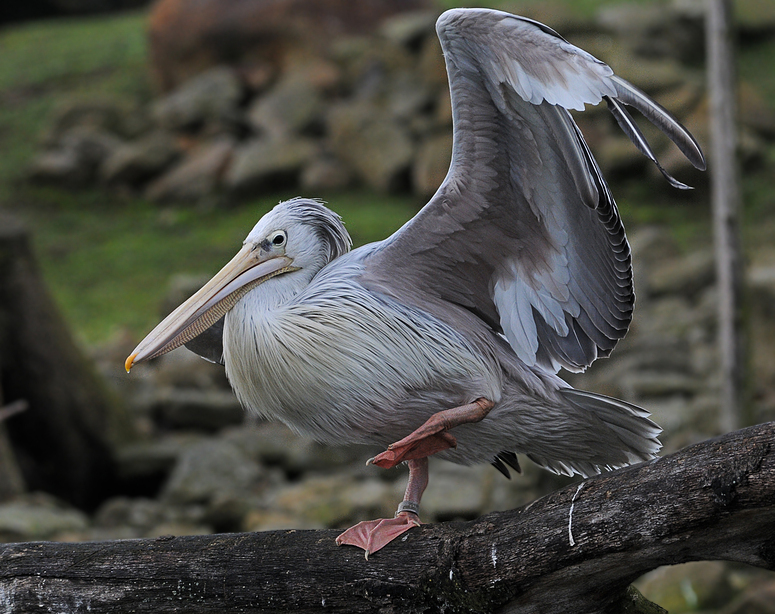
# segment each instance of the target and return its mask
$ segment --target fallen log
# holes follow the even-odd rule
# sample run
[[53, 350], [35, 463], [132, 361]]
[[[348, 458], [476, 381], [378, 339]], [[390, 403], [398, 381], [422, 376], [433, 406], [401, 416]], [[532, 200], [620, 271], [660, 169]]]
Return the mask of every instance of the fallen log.
[[474, 521], [424, 525], [365, 560], [360, 549], [335, 546], [336, 530], [279, 531], [67, 544], [46, 542], [4, 545], [0, 549], [0, 601], [10, 613], [47, 609], [63, 612], [244, 612], [509, 612], [514, 613], [663, 612], [628, 587], [636, 578], [657, 566], [703, 560], [729, 560], [775, 570], [775, 423], [765, 423], [694, 445], [668, 456], [571, 485], [519, 509], [486, 515]]

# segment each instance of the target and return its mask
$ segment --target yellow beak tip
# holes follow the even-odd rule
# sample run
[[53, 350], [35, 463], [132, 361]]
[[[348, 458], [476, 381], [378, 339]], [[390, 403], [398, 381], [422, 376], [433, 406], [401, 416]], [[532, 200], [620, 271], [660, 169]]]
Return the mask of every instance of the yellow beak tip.
[[129, 373], [132, 367], [137, 354], [132, 354], [126, 359], [125, 364], [125, 368], [127, 373]]

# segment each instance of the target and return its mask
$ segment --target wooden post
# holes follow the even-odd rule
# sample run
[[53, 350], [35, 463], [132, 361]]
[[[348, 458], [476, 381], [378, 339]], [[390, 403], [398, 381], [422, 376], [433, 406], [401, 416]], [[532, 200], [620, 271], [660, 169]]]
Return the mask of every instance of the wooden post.
[[711, 148], [710, 165], [718, 298], [718, 334], [722, 382], [720, 427], [725, 431], [733, 430], [745, 424], [744, 411], [745, 356], [742, 320], [742, 260], [740, 242], [740, 196], [737, 159], [736, 106], [736, 82], [735, 78], [731, 5], [730, 0], [707, 0], [706, 34], [710, 99]]

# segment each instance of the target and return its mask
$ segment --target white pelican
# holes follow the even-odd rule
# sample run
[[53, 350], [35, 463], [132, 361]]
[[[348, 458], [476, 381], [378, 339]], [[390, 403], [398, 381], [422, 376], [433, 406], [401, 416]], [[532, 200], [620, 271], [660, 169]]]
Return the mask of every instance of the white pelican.
[[[367, 556], [419, 522], [419, 502], [428, 480], [427, 457], [431, 454], [462, 465], [489, 462], [508, 475], [507, 464], [518, 471], [517, 452], [553, 472], [586, 476], [652, 458], [659, 448], [659, 428], [642, 409], [625, 402], [570, 388], [556, 373], [562, 367], [576, 373], [610, 352], [627, 331], [634, 304], [630, 251], [616, 205], [596, 163], [568, 110], [605, 101], [625, 132], [645, 155], [658, 164], [648, 144], [622, 105], [634, 106], [671, 138], [697, 169], [706, 166], [697, 142], [669, 113], [602, 63], [540, 23], [495, 10], [457, 9], [443, 13], [436, 24], [449, 75], [454, 125], [454, 145], [450, 170], [438, 191], [414, 218], [385, 240], [350, 251], [351, 240], [339, 217], [316, 200], [297, 198], [279, 204], [256, 224], [235, 256], [214, 278], [156, 327], [127, 358], [126, 368], [185, 344], [222, 363], [240, 401], [259, 416], [284, 422], [298, 433], [332, 444], [355, 442], [388, 446], [370, 462], [386, 468], [407, 460], [410, 480], [395, 518], [363, 522], [342, 533], [337, 542], [363, 547]], [[662, 171], [674, 186], [686, 187]]]

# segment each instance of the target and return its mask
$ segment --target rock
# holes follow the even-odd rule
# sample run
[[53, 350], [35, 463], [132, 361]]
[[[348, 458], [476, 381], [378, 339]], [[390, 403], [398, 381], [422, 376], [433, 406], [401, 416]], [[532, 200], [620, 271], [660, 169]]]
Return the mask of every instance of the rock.
[[193, 429], [214, 432], [227, 426], [242, 423], [245, 416], [244, 410], [232, 392], [228, 391], [166, 388], [158, 390], [152, 410], [157, 420], [162, 426], [173, 429]]
[[315, 155], [317, 148], [313, 141], [303, 138], [290, 138], [288, 139], [257, 139], [247, 142], [236, 149], [231, 163], [225, 175], [225, 186], [233, 193], [240, 195], [254, 194], [266, 189], [295, 184], [304, 166]]
[[696, 63], [702, 61], [705, 49], [703, 15], [697, 8], [697, 3], [681, 5], [677, 3], [665, 5], [633, 4], [625, 3], [603, 7], [598, 14], [598, 23], [618, 40], [626, 41], [627, 45], [637, 54], [647, 57], [680, 59], [681, 62]]
[[[432, 35], [427, 36], [424, 41], [420, 51], [419, 60], [416, 68], [420, 77], [425, 84], [433, 89], [437, 97], [441, 94], [446, 94], [446, 104], [449, 104], [449, 97], [448, 78], [444, 58], [439, 40], [434, 31]], [[451, 117], [449, 125], [451, 126]]]
[[353, 180], [353, 175], [349, 168], [343, 162], [332, 156], [324, 154], [315, 158], [309, 162], [302, 171], [300, 178], [300, 185], [304, 193], [321, 193], [344, 189], [350, 186]]
[[267, 531], [288, 529], [293, 530], [319, 529], [325, 528], [322, 523], [311, 521], [303, 517], [292, 512], [272, 510], [273, 509], [252, 509], [245, 515], [240, 531]]
[[740, 121], [747, 127], [759, 134], [770, 139], [775, 136], [775, 113], [771, 110], [760, 89], [757, 89], [753, 84], [744, 81], [740, 83], [737, 101], [739, 108]]
[[319, 132], [323, 116], [323, 102], [318, 90], [307, 80], [295, 75], [283, 79], [271, 90], [262, 96], [256, 98], [247, 110], [247, 119], [251, 126], [263, 134], [273, 139], [286, 138], [308, 132], [316, 128]]
[[[232, 391], [225, 374], [225, 370], [222, 365], [211, 363], [185, 348], [180, 348], [156, 360], [153, 375], [153, 382], [156, 387], [181, 388], [192, 390], [219, 390]], [[147, 406], [152, 401], [146, 401]]]
[[435, 462], [431, 470], [432, 477], [422, 499], [422, 516], [426, 521], [432, 518], [439, 522], [456, 519], [472, 519], [480, 515], [496, 480], [504, 478], [490, 465], [480, 465], [473, 467], [468, 467], [441, 462]]
[[34, 158], [28, 170], [28, 179], [33, 182], [49, 183], [69, 187], [84, 187], [91, 184], [96, 179], [101, 164], [115, 152], [121, 144], [121, 140], [110, 132], [84, 126], [76, 126], [63, 134], [53, 150], [45, 151]]
[[677, 436], [680, 432], [691, 426], [694, 416], [689, 407], [689, 401], [685, 395], [675, 395], [673, 396], [664, 396], [657, 398], [650, 398], [640, 401], [640, 405], [651, 414], [650, 419], [657, 423], [662, 429], [665, 435], [659, 438], [669, 440], [662, 452], [664, 455], [677, 449], [674, 444]]
[[169, 475], [177, 463], [179, 458], [190, 448], [204, 442], [204, 436], [196, 433], [172, 433], [152, 439], [137, 442], [120, 447], [116, 454], [117, 472], [120, 478], [125, 480], [158, 479]]
[[336, 475], [307, 477], [297, 484], [281, 488], [271, 494], [268, 502], [274, 509], [299, 516], [316, 526], [329, 527], [342, 527], [360, 520], [381, 517], [392, 517], [401, 495], [397, 491], [394, 485], [378, 479], [355, 480], [349, 475], [341, 473]]
[[[695, 169], [678, 148], [671, 145], [663, 151], [657, 151], [659, 160], [665, 170], [680, 181], [695, 188], [706, 190], [709, 184], [708, 173]], [[706, 155], [710, 148], [708, 105], [706, 97], [689, 114], [681, 118], [681, 122], [695, 138]], [[665, 182], [655, 165], [648, 165], [649, 177], [654, 181], [655, 185], [666, 186]], [[697, 191], [691, 199], [697, 199]]]
[[235, 142], [229, 137], [224, 136], [209, 142], [203, 143], [166, 173], [151, 183], [146, 190], [146, 196], [151, 200], [159, 202], [201, 202], [216, 193], [235, 150]]
[[57, 184], [69, 187], [84, 187], [90, 183], [93, 175], [93, 168], [80, 166], [80, 162], [76, 153], [71, 150], [54, 150], [41, 152], [34, 157], [28, 169], [28, 180], [33, 183]]
[[439, 14], [435, 11], [414, 11], [402, 13], [390, 18], [386, 19], [379, 29], [379, 34], [394, 44], [413, 49], [419, 48], [427, 37], [435, 35], [435, 23]]
[[627, 137], [622, 135], [617, 135], [602, 139], [599, 146], [595, 147], [595, 157], [606, 177], [621, 177], [636, 176], [642, 172], [647, 160], [633, 145]]
[[109, 184], [125, 184], [135, 187], [164, 171], [168, 166], [174, 162], [181, 152], [177, 143], [170, 133], [156, 131], [135, 141], [124, 143], [115, 150], [105, 162], [101, 169], [102, 179]]
[[673, 259], [679, 255], [679, 250], [669, 228], [664, 226], [648, 225], [639, 227], [628, 233], [628, 238], [631, 248], [633, 259], [640, 264], [650, 265], [668, 259]]
[[669, 335], [686, 338], [695, 330], [704, 328], [708, 323], [699, 320], [691, 302], [686, 297], [667, 295], [642, 306], [636, 323], [638, 335], [645, 337]]
[[726, 563], [714, 561], [704, 561], [666, 567], [661, 567], [645, 575], [634, 583], [647, 599], [656, 603], [671, 612], [680, 612], [704, 610], [714, 610], [722, 606], [734, 594], [728, 578], [728, 568]]
[[447, 128], [451, 129], [453, 121], [451, 105], [451, 95], [449, 89], [445, 87], [438, 96], [436, 103], [436, 108], [433, 117], [435, 127], [440, 128]]
[[747, 589], [725, 607], [718, 611], [722, 614], [775, 614], [775, 581], [770, 578], [769, 581], [763, 581], [755, 584]]
[[94, 521], [96, 528], [115, 530], [119, 528], [127, 528], [134, 532], [136, 537], [156, 537], [164, 535], [190, 535], [212, 533], [214, 528], [205, 522], [205, 507], [195, 505], [175, 506], [152, 499], [141, 498], [116, 497], [105, 502], [95, 513]]
[[703, 88], [703, 83], [698, 79], [690, 79], [673, 88], [667, 89], [661, 92], [656, 96], [656, 100], [671, 113], [676, 117], [680, 119], [686, 115], [695, 108], [700, 102], [704, 93]]
[[313, 2], [302, 0], [259, 1], [253, 0], [235, 0], [225, 3], [220, 0], [160, 0], [154, 6], [149, 17], [149, 33], [151, 68], [156, 81], [164, 90], [170, 90], [200, 72], [218, 64], [228, 63], [249, 70], [259, 69], [275, 75], [293, 59], [320, 57], [331, 41], [349, 34], [365, 34], [374, 31], [386, 17], [405, 11], [427, 8], [431, 3], [426, 0], [320, 0]]
[[[648, 335], [638, 335], [634, 329], [615, 351], [612, 359], [595, 363], [585, 374], [568, 378], [571, 384], [581, 388], [590, 388], [601, 393], [616, 397], [637, 398], [645, 390], [653, 391], [656, 385], [651, 381], [665, 375], [669, 378], [677, 376], [690, 379], [694, 377], [691, 346], [685, 338], [667, 334], [661, 331], [653, 332]], [[670, 387], [666, 382], [664, 394], [672, 394]], [[644, 374], [648, 374], [645, 380], [637, 379]], [[636, 380], [627, 379], [635, 376]]]
[[283, 72], [283, 81], [301, 80], [311, 85], [321, 96], [341, 91], [343, 83], [343, 76], [341, 68], [329, 57], [317, 56], [310, 58], [306, 58], [294, 62], [285, 68]]
[[49, 147], [53, 146], [67, 133], [75, 128], [85, 128], [99, 132], [106, 132], [119, 137], [130, 138], [139, 134], [147, 125], [147, 119], [142, 112], [130, 108], [123, 104], [110, 100], [94, 98], [95, 99], [70, 101], [59, 106], [54, 113], [53, 117], [44, 137], [44, 141]]
[[198, 128], [204, 125], [229, 125], [238, 121], [238, 106], [243, 95], [242, 85], [235, 71], [227, 66], [220, 66], [211, 69], [186, 82], [169, 95], [156, 101], [152, 108], [153, 119], [161, 126], [170, 130], [184, 130]]
[[337, 156], [348, 163], [367, 186], [382, 192], [396, 191], [406, 186], [408, 179], [408, 173], [414, 153], [412, 140], [401, 123], [386, 118], [375, 105], [368, 102], [356, 102], [348, 104], [340, 104], [332, 109], [328, 117], [328, 132], [332, 149]]
[[132, 498], [120, 496], [110, 499], [103, 503], [94, 515], [94, 523], [101, 527], [114, 527], [125, 526], [147, 530], [162, 521], [165, 515], [165, 506], [157, 500], [145, 498]]
[[13, 500], [0, 505], [0, 541], [8, 542], [19, 541], [34, 541], [51, 539], [64, 532], [77, 532], [85, 530], [88, 525], [88, 519], [86, 515], [75, 509], [67, 506], [53, 497], [44, 493], [34, 493], [27, 495], [21, 495]]
[[424, 196], [431, 196], [441, 184], [447, 173], [450, 164], [452, 148], [452, 133], [445, 133], [433, 137], [424, 142], [419, 148], [412, 169], [414, 192]]
[[390, 79], [384, 109], [389, 115], [399, 123], [415, 121], [424, 114], [429, 114], [435, 102], [433, 90], [420, 77], [415, 71], [400, 71]]
[[692, 253], [677, 261], [667, 262], [653, 268], [648, 280], [648, 288], [651, 295], [655, 296], [668, 295], [679, 295], [691, 298], [715, 282], [715, 269], [713, 253], [710, 249]]
[[244, 495], [257, 486], [263, 471], [257, 463], [246, 455], [234, 444], [225, 440], [215, 439], [203, 441], [188, 448], [180, 457], [162, 492], [162, 499], [174, 503], [207, 503], [219, 496]]
[[346, 446], [326, 446], [294, 434], [283, 424], [272, 422], [249, 422], [244, 425], [225, 429], [220, 437], [232, 443], [241, 449], [244, 454], [265, 466], [279, 466], [291, 479], [310, 472], [333, 472], [354, 465], [356, 469], [365, 471], [365, 460], [377, 454], [380, 450], [373, 446], [350, 445]]
[[655, 397], [670, 397], [678, 395], [688, 399], [699, 390], [702, 383], [692, 376], [677, 373], [647, 372], [628, 373], [620, 378], [619, 385], [623, 393], [624, 398], [631, 399], [641, 399]]

